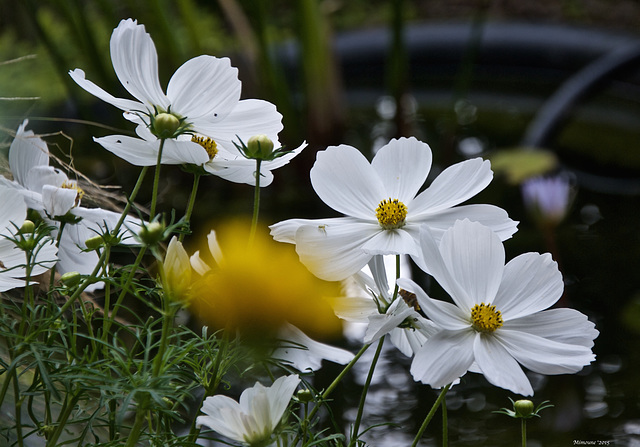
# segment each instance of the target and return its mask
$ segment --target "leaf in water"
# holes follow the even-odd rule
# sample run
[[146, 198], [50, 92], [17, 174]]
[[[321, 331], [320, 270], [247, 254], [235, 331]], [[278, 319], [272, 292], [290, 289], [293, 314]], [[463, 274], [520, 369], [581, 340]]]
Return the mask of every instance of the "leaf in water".
[[558, 162], [556, 155], [552, 152], [544, 149], [523, 148], [502, 149], [489, 156], [492, 165], [492, 169], [498, 174], [504, 176], [509, 183], [514, 184], [519, 184], [529, 178], [542, 175], [552, 170], [557, 166]]

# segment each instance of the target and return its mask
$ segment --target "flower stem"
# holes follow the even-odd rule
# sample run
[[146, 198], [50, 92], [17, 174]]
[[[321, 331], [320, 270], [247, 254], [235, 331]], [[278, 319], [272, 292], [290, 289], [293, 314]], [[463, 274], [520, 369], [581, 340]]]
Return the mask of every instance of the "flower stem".
[[350, 441], [349, 446], [355, 446], [358, 438], [358, 433], [360, 424], [362, 419], [366, 397], [368, 390], [370, 386], [375, 368], [380, 356], [385, 338], [384, 337], [380, 338], [380, 339], [370, 367], [369, 371], [362, 393], [355, 422], [352, 431], [352, 436]]
[[522, 447], [526, 447], [527, 444], [526, 439], [526, 418], [522, 417], [524, 418], [521, 418], [521, 427], [522, 443]]
[[161, 164], [163, 149], [165, 143], [165, 139], [161, 139], [159, 148], [156, 166], [153, 186], [152, 199], [150, 210], [150, 214], [149, 218], [150, 222], [155, 217], [155, 213], [157, 201], [159, 181], [161, 168]]
[[[327, 399], [330, 394], [337, 386], [344, 377], [350, 370], [371, 345], [370, 342], [369, 344], [365, 344], [349, 363], [348, 363], [333, 381], [326, 389], [320, 397], [320, 401]], [[309, 420], [311, 420], [319, 410], [321, 406], [319, 404], [314, 406], [306, 417], [302, 424], [307, 424]], [[291, 445], [296, 447], [300, 435], [298, 434], [296, 438]]]
[[446, 402], [446, 398], [445, 398], [441, 401], [442, 415], [442, 445], [443, 447], [447, 447], [448, 445], [448, 419]]
[[[187, 208], [185, 213], [185, 217], [184, 219], [186, 223], [189, 223], [192, 214], [199, 185], [199, 181], [202, 174], [196, 172], [194, 175], [194, 179], [192, 188]], [[182, 242], [185, 236], [185, 232], [179, 235], [179, 241]]]
[[250, 234], [250, 244], [254, 240], [257, 227], [258, 218], [260, 205], [260, 177], [261, 159], [256, 159], [255, 183], [253, 213]]
[[443, 401], [447, 392], [452, 384], [449, 384], [442, 389], [441, 392], [427, 415], [420, 428], [411, 446], [411, 447], [415, 447], [418, 445], [419, 441], [427, 427], [429, 423], [433, 417], [437, 409]]

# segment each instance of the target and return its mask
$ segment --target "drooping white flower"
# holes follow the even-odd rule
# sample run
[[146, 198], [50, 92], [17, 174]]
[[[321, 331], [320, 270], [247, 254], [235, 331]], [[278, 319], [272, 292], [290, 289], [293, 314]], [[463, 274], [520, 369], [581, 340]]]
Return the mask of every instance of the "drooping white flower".
[[373, 276], [370, 276], [363, 271], [344, 281], [346, 296], [335, 301], [334, 308], [337, 316], [347, 321], [357, 323], [365, 323], [367, 327], [364, 336], [364, 343], [371, 343], [388, 334], [391, 341], [404, 355], [411, 357], [422, 345], [430, 335], [436, 331], [435, 325], [418, 313], [410, 296], [405, 300], [400, 294], [393, 302], [393, 289], [390, 289], [383, 256], [377, 255], [372, 258], [368, 265]]
[[341, 280], [361, 270], [375, 254], [408, 254], [418, 262], [420, 255], [418, 248], [419, 226], [426, 224], [438, 237], [458, 219], [466, 218], [486, 224], [499, 234], [502, 239], [508, 239], [516, 230], [516, 225], [501, 208], [489, 205], [477, 205], [455, 206], [477, 194], [489, 184], [493, 175], [488, 161], [477, 158], [458, 163], [444, 170], [427, 189], [418, 194], [431, 168], [432, 156], [428, 145], [412, 137], [392, 140], [378, 151], [371, 163], [355, 148], [344, 145], [331, 147], [318, 153], [316, 161], [311, 171], [311, 182], [316, 192], [324, 202], [347, 217], [311, 220], [294, 218], [271, 226], [271, 233], [276, 240], [294, 244], [302, 262], [318, 276], [328, 280]]
[[[122, 215], [114, 212], [97, 208], [84, 208], [79, 205], [84, 194], [75, 181], [70, 180], [64, 172], [49, 165], [49, 151], [46, 143], [30, 130], [25, 130], [29, 121], [25, 120], [19, 127], [9, 150], [9, 167], [14, 177], [12, 181], [0, 176], [0, 184], [17, 190], [23, 197], [27, 207], [36, 210], [48, 224], [55, 227], [52, 236], [57, 237], [61, 227], [61, 221], [65, 221], [59, 245], [57, 270], [61, 273], [76, 271], [83, 274], [90, 274], [99, 260], [96, 251], [86, 252], [85, 240], [114, 228]], [[139, 219], [126, 217], [122, 231], [121, 243], [127, 245], [137, 243], [133, 236], [140, 223]], [[88, 286], [88, 292], [101, 286], [101, 282]]]
[[278, 347], [271, 355], [271, 357], [285, 362], [302, 372], [309, 370], [316, 371], [320, 369], [322, 365], [322, 360], [327, 360], [339, 364], [346, 364], [354, 358], [354, 354], [346, 350], [325, 344], [312, 339], [299, 329], [291, 324], [286, 324], [280, 330], [278, 337], [281, 341]]
[[456, 380], [468, 371], [482, 373], [490, 383], [523, 395], [533, 395], [533, 390], [520, 365], [540, 374], [552, 375], [578, 372], [596, 358], [591, 349], [598, 332], [585, 315], [573, 309], [561, 308], [546, 310], [558, 301], [563, 291], [562, 275], [549, 254], [527, 253], [514, 258], [505, 265], [504, 248], [498, 236], [482, 224], [463, 220], [445, 232], [439, 244], [426, 227], [421, 234], [421, 248], [426, 255], [424, 261], [432, 275], [453, 300], [454, 304], [430, 298], [420, 287], [410, 280], [401, 278], [398, 282], [400, 286], [415, 293], [424, 313], [442, 329], [428, 339], [416, 354], [410, 370], [414, 378], [435, 387], [441, 387]]
[[[25, 287], [26, 267], [27, 260], [26, 253], [15, 244], [14, 240], [20, 237], [17, 233], [27, 216], [27, 208], [23, 196], [15, 189], [0, 186], [0, 293], [18, 287]], [[30, 276], [35, 276], [39, 275], [50, 269], [57, 262], [55, 243], [49, 238], [45, 238], [34, 246], [32, 253]], [[33, 237], [28, 234], [24, 237]]]
[[206, 426], [213, 430], [230, 439], [252, 445], [266, 445], [276, 427], [279, 423], [300, 381], [297, 375], [282, 376], [268, 388], [257, 382], [254, 386], [243, 391], [238, 402], [226, 396], [220, 395], [206, 397], [201, 410], [204, 415], [198, 416], [196, 422], [197, 426]]
[[[77, 84], [88, 92], [125, 112], [125, 117], [139, 125], [136, 131], [139, 138], [122, 135], [115, 135], [94, 139], [103, 147], [132, 164], [140, 166], [156, 165], [159, 148], [158, 117], [173, 119], [177, 131], [165, 139], [161, 164], [191, 164], [202, 166], [211, 173], [233, 180], [237, 174], [227, 172], [226, 164], [242, 164], [243, 172], [252, 168], [249, 160], [242, 160], [234, 144], [258, 134], [264, 134], [274, 142], [282, 129], [281, 116], [273, 104], [263, 100], [251, 99], [240, 100], [241, 85], [236, 68], [232, 67], [229, 59], [203, 55], [191, 59], [178, 68], [171, 78], [165, 94], [159, 82], [157, 53], [153, 41], [144, 26], [131, 19], [121, 21], [113, 32], [110, 43], [111, 58], [116, 75], [124, 87], [136, 100], [116, 98], [85, 78], [85, 72], [80, 69], [71, 70], [70, 75]], [[280, 162], [285, 163], [297, 153]], [[237, 171], [239, 166], [231, 166]]]

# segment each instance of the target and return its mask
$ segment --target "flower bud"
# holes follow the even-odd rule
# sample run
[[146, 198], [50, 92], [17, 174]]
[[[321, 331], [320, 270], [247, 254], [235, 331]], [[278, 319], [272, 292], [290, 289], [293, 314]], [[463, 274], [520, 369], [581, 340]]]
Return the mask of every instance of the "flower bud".
[[251, 158], [262, 159], [268, 159], [273, 152], [274, 144], [265, 134], [260, 134], [250, 137], [247, 143], [247, 151]]
[[153, 134], [159, 138], [164, 139], [173, 137], [180, 126], [180, 121], [175, 115], [168, 113], [160, 113], [152, 119], [151, 130]]
[[19, 230], [19, 234], [30, 234], [34, 233], [35, 229], [35, 223], [29, 220], [25, 220], [22, 226], [21, 226]]
[[164, 235], [165, 227], [162, 223], [157, 221], [153, 221], [147, 225], [142, 225], [139, 231], [138, 235], [140, 240], [146, 245], [151, 246], [156, 244], [162, 240]]
[[90, 238], [85, 241], [85, 244], [88, 250], [95, 250], [101, 247], [104, 243], [103, 237], [99, 235]]
[[530, 417], [534, 411], [534, 403], [530, 400], [518, 400], [514, 402], [514, 409], [517, 417], [526, 418]]
[[297, 397], [300, 402], [305, 403], [311, 402], [313, 399], [313, 395], [311, 391], [307, 389], [302, 389], [297, 392]]
[[70, 271], [72, 272], [67, 272], [60, 276], [60, 282], [67, 287], [71, 288], [76, 286], [80, 283], [81, 277], [80, 273], [76, 271]]

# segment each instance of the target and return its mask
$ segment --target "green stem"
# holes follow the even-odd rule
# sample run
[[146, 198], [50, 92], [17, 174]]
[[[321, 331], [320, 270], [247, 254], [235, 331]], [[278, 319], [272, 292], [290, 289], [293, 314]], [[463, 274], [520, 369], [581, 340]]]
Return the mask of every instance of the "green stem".
[[257, 229], [257, 225], [260, 205], [260, 179], [261, 159], [256, 159], [255, 183], [253, 213], [250, 234], [250, 244], [254, 240]]
[[[101, 255], [92, 272], [78, 287], [65, 303], [49, 320], [49, 322], [54, 322], [70, 308], [89, 285], [92, 284], [95, 277], [106, 261], [108, 251], [104, 250]], [[119, 220], [112, 231], [114, 235], [118, 233], [139, 191], [148, 168], [146, 166], [141, 170], [137, 182], [132, 191]], [[26, 337], [25, 343], [29, 342], [31, 337]]]
[[429, 423], [433, 417], [437, 409], [443, 401], [447, 392], [452, 384], [449, 384], [442, 389], [441, 392], [427, 415], [416, 436], [411, 446], [411, 447], [415, 447], [418, 445], [419, 441], [427, 427]]
[[526, 439], [526, 420], [525, 418], [521, 418], [521, 427], [522, 443], [522, 447], [526, 447], [527, 444]]
[[141, 435], [145, 420], [145, 415], [148, 396], [144, 396], [138, 404], [136, 411], [136, 416], [128, 437], [127, 442], [125, 447], [135, 447], [137, 442]]
[[355, 446], [358, 438], [359, 427], [362, 419], [366, 397], [372, 380], [376, 365], [379, 359], [382, 349], [385, 337], [380, 338], [380, 339], [370, 367], [369, 371], [362, 393], [355, 422], [353, 428], [352, 433], [352, 437], [349, 446]]
[[443, 442], [442, 443], [443, 447], [447, 447], [448, 445], [448, 416], [447, 411], [446, 398], [444, 398], [441, 403], [442, 413], [442, 438]]
[[152, 200], [150, 209], [150, 213], [149, 220], [152, 221], [155, 216], [155, 213], [157, 201], [158, 191], [160, 175], [162, 155], [165, 141], [165, 139], [161, 139], [159, 148], [158, 153], [153, 185]]
[[[185, 215], [185, 222], [189, 224], [193, 210], [198, 189], [200, 179], [202, 174], [198, 173], [194, 173], [194, 179], [192, 188], [188, 204]], [[179, 241], [182, 242], [184, 239], [186, 233], [182, 233], [179, 237]]]
[[[349, 363], [348, 363], [333, 381], [325, 390], [320, 397], [320, 401], [326, 400], [331, 393], [337, 386], [344, 377], [351, 369], [355, 364], [371, 345], [372, 344], [365, 344]], [[319, 405], [315, 405], [308, 414], [303, 422], [305, 424], [312, 419], [319, 410], [321, 406]], [[299, 434], [291, 445], [296, 446], [299, 439]]]
[[[55, 280], [56, 268], [57, 264], [54, 264], [50, 271], [50, 276], [49, 292], [50, 294], [53, 289], [55, 284]], [[55, 245], [59, 250], [62, 234], [65, 226], [65, 222], [61, 222], [57, 237], [56, 240]]]

